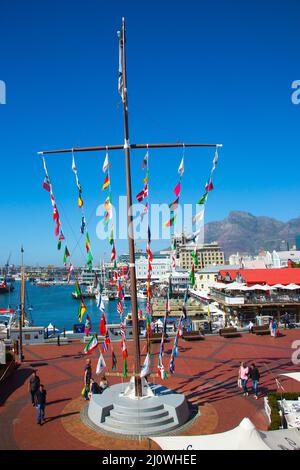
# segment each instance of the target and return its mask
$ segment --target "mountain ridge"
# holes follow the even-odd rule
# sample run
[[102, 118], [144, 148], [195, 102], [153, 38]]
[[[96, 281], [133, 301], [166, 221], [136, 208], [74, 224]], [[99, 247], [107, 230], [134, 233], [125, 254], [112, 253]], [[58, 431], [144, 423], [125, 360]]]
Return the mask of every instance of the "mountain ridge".
[[233, 210], [222, 220], [209, 222], [205, 224], [205, 243], [209, 243], [214, 241], [218, 241], [226, 257], [237, 252], [243, 253], [256, 254], [262, 249], [271, 251], [275, 250], [279, 250], [282, 240], [288, 242], [290, 247], [295, 244], [295, 237], [300, 235], [300, 216], [285, 222], [280, 221], [274, 218], [266, 216], [256, 216], [246, 211]]

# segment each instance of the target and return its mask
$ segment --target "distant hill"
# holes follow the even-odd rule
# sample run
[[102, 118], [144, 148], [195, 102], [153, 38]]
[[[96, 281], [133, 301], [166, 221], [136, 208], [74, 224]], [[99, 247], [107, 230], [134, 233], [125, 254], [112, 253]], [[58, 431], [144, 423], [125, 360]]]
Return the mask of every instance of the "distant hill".
[[240, 211], [231, 211], [227, 217], [220, 221], [210, 222], [205, 225], [205, 242], [218, 241], [225, 252], [225, 256], [238, 252], [243, 253], [256, 254], [261, 249], [265, 249], [270, 251], [280, 249], [281, 241], [284, 240], [290, 244], [290, 248], [295, 242], [295, 236], [300, 234], [300, 217], [291, 220], [285, 223], [269, 217], [263, 216], [255, 216], [249, 213]]

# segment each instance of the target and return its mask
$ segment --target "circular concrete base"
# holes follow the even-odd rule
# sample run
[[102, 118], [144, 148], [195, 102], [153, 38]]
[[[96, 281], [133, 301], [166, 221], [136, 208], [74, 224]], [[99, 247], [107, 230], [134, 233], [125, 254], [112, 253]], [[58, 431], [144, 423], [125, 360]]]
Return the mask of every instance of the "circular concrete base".
[[154, 396], [148, 396], [141, 399], [133, 399], [123, 395], [128, 384], [117, 384], [107, 388], [101, 395], [92, 395], [88, 408], [88, 419], [95, 425], [106, 432], [134, 436], [146, 436], [164, 434], [173, 431], [182, 426], [190, 419], [190, 410], [185, 396], [172, 391], [160, 385], [148, 384]]

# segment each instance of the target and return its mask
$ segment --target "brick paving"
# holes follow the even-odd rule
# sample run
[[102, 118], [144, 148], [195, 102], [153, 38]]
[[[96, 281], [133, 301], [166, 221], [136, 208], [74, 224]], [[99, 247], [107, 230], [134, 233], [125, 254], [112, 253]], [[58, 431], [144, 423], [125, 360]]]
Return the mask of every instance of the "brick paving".
[[[117, 438], [92, 430], [82, 422], [81, 411], [86, 404], [79, 395], [83, 385], [83, 370], [85, 362], [82, 343], [74, 342], [66, 345], [46, 345], [28, 346], [24, 347], [25, 361], [0, 388], [0, 449], [21, 449], [25, 450], [38, 449], [75, 449], [79, 450], [114, 449], [156, 449], [157, 445], [148, 439], [141, 440]], [[292, 350], [292, 342], [300, 338], [300, 330], [283, 331], [283, 337], [275, 338], [245, 334], [239, 338], [225, 339], [218, 336], [206, 337], [205, 341], [197, 342], [180, 342], [179, 355], [175, 360], [175, 376], [166, 378], [164, 385], [186, 395], [190, 403], [199, 408], [201, 415], [181, 433], [186, 435], [207, 434], [226, 431], [238, 425], [245, 416], [249, 417], [258, 428], [266, 431], [268, 424], [263, 409], [263, 399], [255, 400], [251, 397], [243, 397], [237, 386], [237, 373], [240, 361], [255, 361], [262, 375], [260, 384], [262, 395], [271, 390], [276, 390], [276, 379], [280, 373], [300, 370], [300, 366], [293, 365], [291, 361]], [[38, 370], [38, 374], [46, 387], [48, 402], [46, 410], [46, 423], [42, 426], [36, 425], [36, 409], [32, 407], [27, 387], [27, 382], [33, 368]], [[281, 377], [281, 382], [286, 391], [300, 391], [300, 384], [290, 379]], [[167, 367], [173, 342], [168, 342], [165, 348], [165, 367]], [[128, 370], [132, 370], [132, 343], [128, 342], [129, 355]], [[154, 364], [156, 364], [160, 344], [153, 345]], [[118, 368], [121, 369], [121, 352], [116, 344], [115, 351], [118, 361]], [[94, 369], [97, 362], [97, 351], [91, 356]], [[109, 380], [112, 385], [122, 379], [112, 376]], [[145, 355], [145, 343], [142, 342], [142, 350]], [[110, 354], [105, 361], [110, 366]]]

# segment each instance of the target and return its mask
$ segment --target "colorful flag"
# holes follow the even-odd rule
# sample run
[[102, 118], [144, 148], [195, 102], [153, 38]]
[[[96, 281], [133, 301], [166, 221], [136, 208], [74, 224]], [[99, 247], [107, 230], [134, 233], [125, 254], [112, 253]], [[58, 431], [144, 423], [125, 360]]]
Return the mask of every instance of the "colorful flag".
[[180, 196], [181, 187], [181, 183], [180, 182], [175, 186], [174, 191], [174, 192], [177, 198]]
[[124, 63], [123, 44], [123, 24], [121, 32], [118, 32], [119, 52], [119, 65], [118, 84], [118, 91], [121, 97], [123, 102], [124, 102], [125, 98], [124, 93], [124, 85], [123, 70], [124, 66], [123, 61]]
[[192, 268], [190, 273], [189, 276], [190, 281], [193, 287], [195, 286], [195, 267], [193, 262], [192, 264]]
[[137, 198], [138, 202], [142, 202], [142, 200], [143, 200], [145, 196], [144, 195], [144, 189], [136, 195], [136, 200]]
[[121, 345], [122, 351], [122, 355], [123, 359], [126, 359], [128, 356], [127, 348], [126, 346], [125, 337], [123, 337]]
[[87, 263], [88, 269], [91, 273], [92, 269], [92, 265], [93, 257], [90, 251], [88, 252]]
[[179, 202], [179, 196], [177, 199], [170, 204], [169, 203], [169, 208], [171, 212], [173, 212], [178, 208]]
[[140, 378], [145, 377], [150, 374], [151, 364], [151, 357], [149, 353], [147, 353], [144, 363], [141, 369], [141, 371]]
[[90, 250], [90, 241], [88, 231], [86, 234], [86, 248], [87, 254]]
[[71, 272], [73, 271], [73, 266], [71, 262], [70, 263], [68, 270], [67, 282], [69, 283], [70, 281]]
[[96, 336], [94, 335], [93, 335], [90, 340], [86, 345], [84, 349], [84, 354], [90, 355], [88, 354], [90, 354], [97, 348], [98, 344], [99, 344]]
[[84, 315], [86, 311], [86, 307], [84, 303], [83, 299], [81, 299], [81, 303], [78, 311], [78, 320], [81, 324]]
[[162, 360], [161, 362], [159, 358], [158, 373], [161, 379], [165, 380], [167, 375], [163, 365]]
[[197, 266], [198, 266], [198, 259], [196, 250], [194, 250], [191, 252], [191, 256], [193, 260], [194, 265]]
[[99, 357], [96, 369], [96, 375], [100, 375], [102, 371], [106, 368], [106, 364], [102, 354], [102, 352], [101, 352]]
[[104, 190], [109, 186], [110, 182], [109, 176], [107, 175], [103, 184], [102, 189], [103, 190]]
[[115, 244], [114, 243], [114, 229], [112, 225], [110, 232], [109, 239], [110, 246], [111, 245]]
[[175, 370], [174, 358], [174, 354], [172, 354], [169, 366], [170, 373], [173, 374], [174, 374]]
[[176, 215], [173, 215], [168, 221], [163, 224], [163, 226], [164, 228], [171, 227], [175, 225]]
[[112, 371], [116, 370], [117, 366], [117, 359], [115, 355], [114, 351], [112, 351], [112, 363], [111, 367]]
[[119, 300], [117, 304], [117, 310], [120, 316], [122, 316], [123, 312], [123, 305], [121, 301]]
[[206, 183], [205, 188], [206, 193], [208, 193], [208, 192], [213, 190], [214, 188], [211, 178], [210, 178], [208, 182]]
[[201, 198], [198, 202], [198, 205], [202, 205], [206, 203], [208, 195], [207, 191]]
[[192, 223], [196, 223], [203, 219], [204, 215], [204, 208], [203, 206], [203, 210], [202, 210], [195, 215], [192, 219]]
[[180, 176], [181, 178], [184, 173], [184, 156], [181, 161], [180, 165], [178, 169], [178, 173]]
[[148, 150], [142, 162], [142, 169], [145, 170], [143, 169], [147, 168], [148, 164], [148, 159], [149, 157]]
[[70, 254], [67, 247], [65, 247], [64, 256], [63, 260], [65, 267], [67, 263], [67, 258], [70, 257]]
[[82, 297], [81, 290], [78, 282], [76, 279], [75, 286], [75, 290], [77, 297]]
[[92, 326], [91, 321], [89, 316], [88, 314], [86, 318], [85, 325], [84, 334], [87, 336], [92, 328]]
[[127, 358], [123, 359], [123, 377], [126, 378], [127, 376], [127, 359], [125, 359]]
[[83, 215], [81, 221], [81, 226], [80, 230], [82, 234], [84, 234], [86, 223], [85, 217]]
[[108, 154], [107, 152], [105, 158], [102, 169], [103, 173], [106, 173], [108, 170], [110, 166], [109, 157], [108, 159]]
[[116, 258], [116, 253], [115, 246], [113, 245], [111, 253], [111, 262], [114, 262]]
[[105, 336], [106, 334], [107, 329], [106, 328], [106, 320], [104, 312], [103, 311], [101, 321], [100, 323], [99, 330], [102, 336]]
[[111, 194], [110, 192], [104, 203], [104, 206], [105, 210], [110, 211], [111, 209]]
[[44, 179], [43, 184], [43, 188], [49, 192], [51, 191], [51, 184], [48, 176], [47, 175]]
[[82, 208], [83, 204], [83, 200], [82, 197], [81, 192], [79, 192], [78, 199], [78, 207], [81, 208]]

